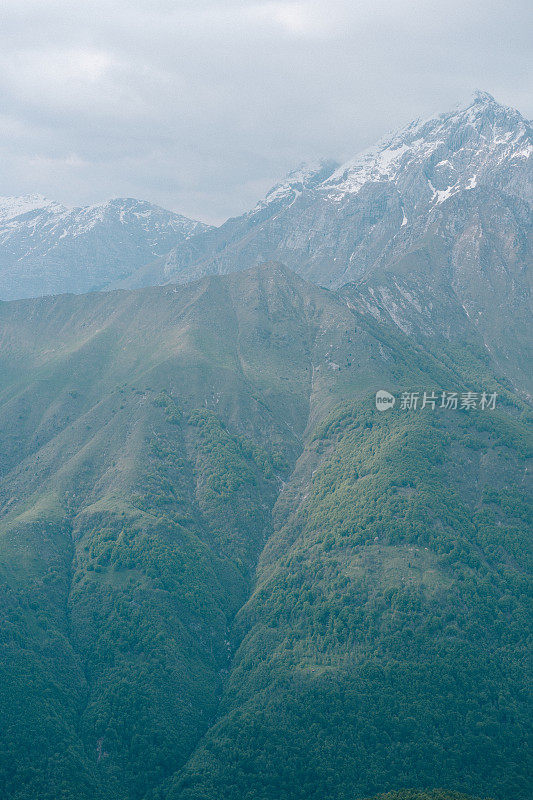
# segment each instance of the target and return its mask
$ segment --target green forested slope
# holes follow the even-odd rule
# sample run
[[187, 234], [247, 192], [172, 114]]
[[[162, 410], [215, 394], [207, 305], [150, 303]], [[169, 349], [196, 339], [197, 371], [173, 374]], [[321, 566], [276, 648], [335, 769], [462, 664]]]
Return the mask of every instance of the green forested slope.
[[[477, 342], [427, 341], [423, 347], [350, 308], [344, 299], [307, 284], [279, 267], [270, 267], [230, 278], [215, 278], [191, 286], [0, 304], [0, 570], [1, 578], [0, 781], [3, 795], [11, 800], [101, 798], [259, 799], [356, 798], [403, 787], [434, 786], [510, 800], [528, 797], [528, 601], [527, 420], [525, 407], [501, 385]], [[496, 411], [374, 411], [376, 389], [496, 390], [501, 394]]]
[[276, 530], [260, 562], [255, 591], [236, 619], [238, 648], [219, 716], [170, 797], [293, 798], [350, 798], [394, 786], [439, 785], [493, 793], [499, 797], [528, 797], [529, 787], [524, 767], [528, 760], [528, 700], [525, 682], [530, 652], [526, 635], [531, 615], [527, 581], [528, 521], [523, 492], [523, 457], [526, 440], [518, 424], [494, 417], [490, 420], [429, 414], [417, 419], [400, 411], [385, 417], [353, 405], [331, 414], [309, 444], [310, 455], [320, 458], [305, 495], [295, 505], [290, 521]]

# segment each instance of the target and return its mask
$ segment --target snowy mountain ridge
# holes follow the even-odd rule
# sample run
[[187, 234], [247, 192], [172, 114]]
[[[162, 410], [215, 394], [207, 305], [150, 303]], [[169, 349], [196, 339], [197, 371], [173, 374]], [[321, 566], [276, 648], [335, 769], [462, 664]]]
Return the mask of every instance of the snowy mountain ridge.
[[[262, 218], [268, 210], [276, 209], [276, 217], [285, 212], [301, 199], [319, 198], [338, 204], [349, 202], [367, 185], [385, 182], [397, 188], [401, 201], [402, 214], [400, 228], [408, 224], [407, 208], [412, 215], [426, 214], [456, 194], [487, 184], [509, 192], [533, 205], [532, 181], [523, 182], [523, 171], [530, 168], [533, 151], [533, 136], [531, 124], [515, 109], [498, 103], [489, 93], [477, 90], [466, 104], [459, 104], [450, 111], [410, 122], [402, 129], [388, 133], [376, 143], [342, 164], [329, 159], [303, 162], [277, 183], [242, 219]], [[172, 256], [166, 266], [172, 268]]]
[[0, 224], [13, 220], [28, 213], [41, 210], [63, 212], [69, 211], [66, 207], [39, 194], [31, 194], [22, 196], [0, 196]]
[[252, 215], [273, 203], [288, 199], [294, 202], [305, 190], [317, 187], [333, 173], [339, 166], [338, 162], [327, 159], [323, 159], [313, 162], [303, 162], [288, 174], [268, 192], [264, 199], [259, 201], [255, 207], [249, 214]]
[[421, 199], [429, 204], [441, 203], [456, 191], [473, 188], [487, 177], [487, 171], [502, 166], [508, 167], [512, 160], [527, 161], [533, 152], [532, 126], [514, 109], [498, 104], [491, 95], [485, 92], [476, 92], [470, 103], [422, 121], [416, 120], [398, 132], [386, 135], [376, 144], [342, 165], [318, 187], [339, 201], [344, 195], [357, 193], [367, 182], [385, 180], [401, 185], [403, 177], [421, 167], [431, 170], [434, 182], [428, 176], [427, 189]]
[[117, 198], [85, 207], [68, 208], [41, 195], [29, 195], [20, 197], [0, 197], [0, 299], [69, 292], [83, 292], [106, 287], [114, 281], [123, 278], [143, 265], [161, 256], [178, 243], [210, 227], [147, 202], [129, 198]]

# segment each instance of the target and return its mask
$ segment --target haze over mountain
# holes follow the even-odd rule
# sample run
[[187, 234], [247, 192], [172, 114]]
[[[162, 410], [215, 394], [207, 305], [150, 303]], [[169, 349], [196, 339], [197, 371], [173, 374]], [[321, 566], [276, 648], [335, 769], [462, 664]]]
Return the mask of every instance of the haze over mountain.
[[208, 226], [143, 201], [121, 198], [84, 208], [68, 209], [39, 195], [21, 197], [0, 197], [0, 299], [7, 299], [73, 292], [84, 292], [104, 288], [114, 281], [124, 278], [148, 261], [164, 253], [177, 243], [202, 230], [206, 230]]

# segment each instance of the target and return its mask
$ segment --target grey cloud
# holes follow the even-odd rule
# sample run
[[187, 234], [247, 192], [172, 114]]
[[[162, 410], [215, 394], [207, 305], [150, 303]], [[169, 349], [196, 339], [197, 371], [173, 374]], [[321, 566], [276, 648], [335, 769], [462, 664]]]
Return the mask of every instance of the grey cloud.
[[348, 158], [382, 133], [413, 118], [449, 108], [479, 86], [531, 116], [530, 2], [445, 2], [345, 0], [174, 2], [101, 2], [4, 0], [0, 42], [0, 159], [0, 195], [38, 191], [70, 204], [88, 203], [119, 195], [134, 195], [209, 221], [220, 221], [247, 208], [283, 173], [300, 161], [318, 156]]

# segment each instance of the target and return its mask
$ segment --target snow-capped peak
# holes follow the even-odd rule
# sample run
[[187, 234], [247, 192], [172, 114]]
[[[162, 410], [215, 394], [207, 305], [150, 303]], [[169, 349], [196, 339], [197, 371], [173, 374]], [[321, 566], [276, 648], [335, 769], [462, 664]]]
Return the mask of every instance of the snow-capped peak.
[[23, 197], [0, 197], [0, 298], [12, 298], [72, 291], [87, 291], [107, 286], [166, 253], [175, 245], [206, 229], [206, 225], [149, 203], [131, 198], [118, 198], [89, 206], [70, 209], [36, 194]]
[[30, 212], [44, 210], [55, 213], [68, 210], [63, 206], [55, 201], [50, 200], [39, 194], [30, 194], [22, 196], [0, 196], [0, 222], [4, 223]]
[[14, 228], [32, 230], [38, 225], [47, 231], [47, 236], [76, 237], [82, 236], [98, 226], [114, 225], [138, 228], [157, 236], [159, 231], [175, 231], [181, 236], [188, 237], [205, 228], [203, 224], [145, 201], [137, 200], [133, 198], [115, 198], [83, 207], [69, 208], [38, 194], [21, 197], [0, 197], [0, 226], [7, 228], [7, 233], [0, 230], [0, 238], [10, 235]]
[[494, 171], [506, 165], [514, 159], [527, 160], [533, 151], [531, 125], [515, 110], [498, 104], [489, 93], [477, 91], [467, 104], [422, 121], [416, 119], [398, 132], [386, 135], [374, 146], [364, 151], [338, 168], [321, 186], [334, 199], [340, 200], [343, 196], [357, 194], [367, 182], [388, 181], [407, 191], [415, 175], [425, 180], [425, 188], [419, 184], [419, 199], [431, 203], [439, 203], [461, 189], [470, 189], [494, 177]]
[[474, 102], [485, 103], [496, 103], [495, 98], [489, 93], [483, 90], [475, 89], [473, 93], [472, 98]]
[[272, 203], [287, 199], [293, 202], [297, 199], [304, 190], [311, 188], [320, 184], [331, 174], [338, 165], [338, 163], [331, 160], [318, 160], [311, 162], [303, 162], [297, 167], [286, 175], [283, 179], [270, 190], [264, 199], [260, 201], [252, 212], [253, 213], [264, 208]]

